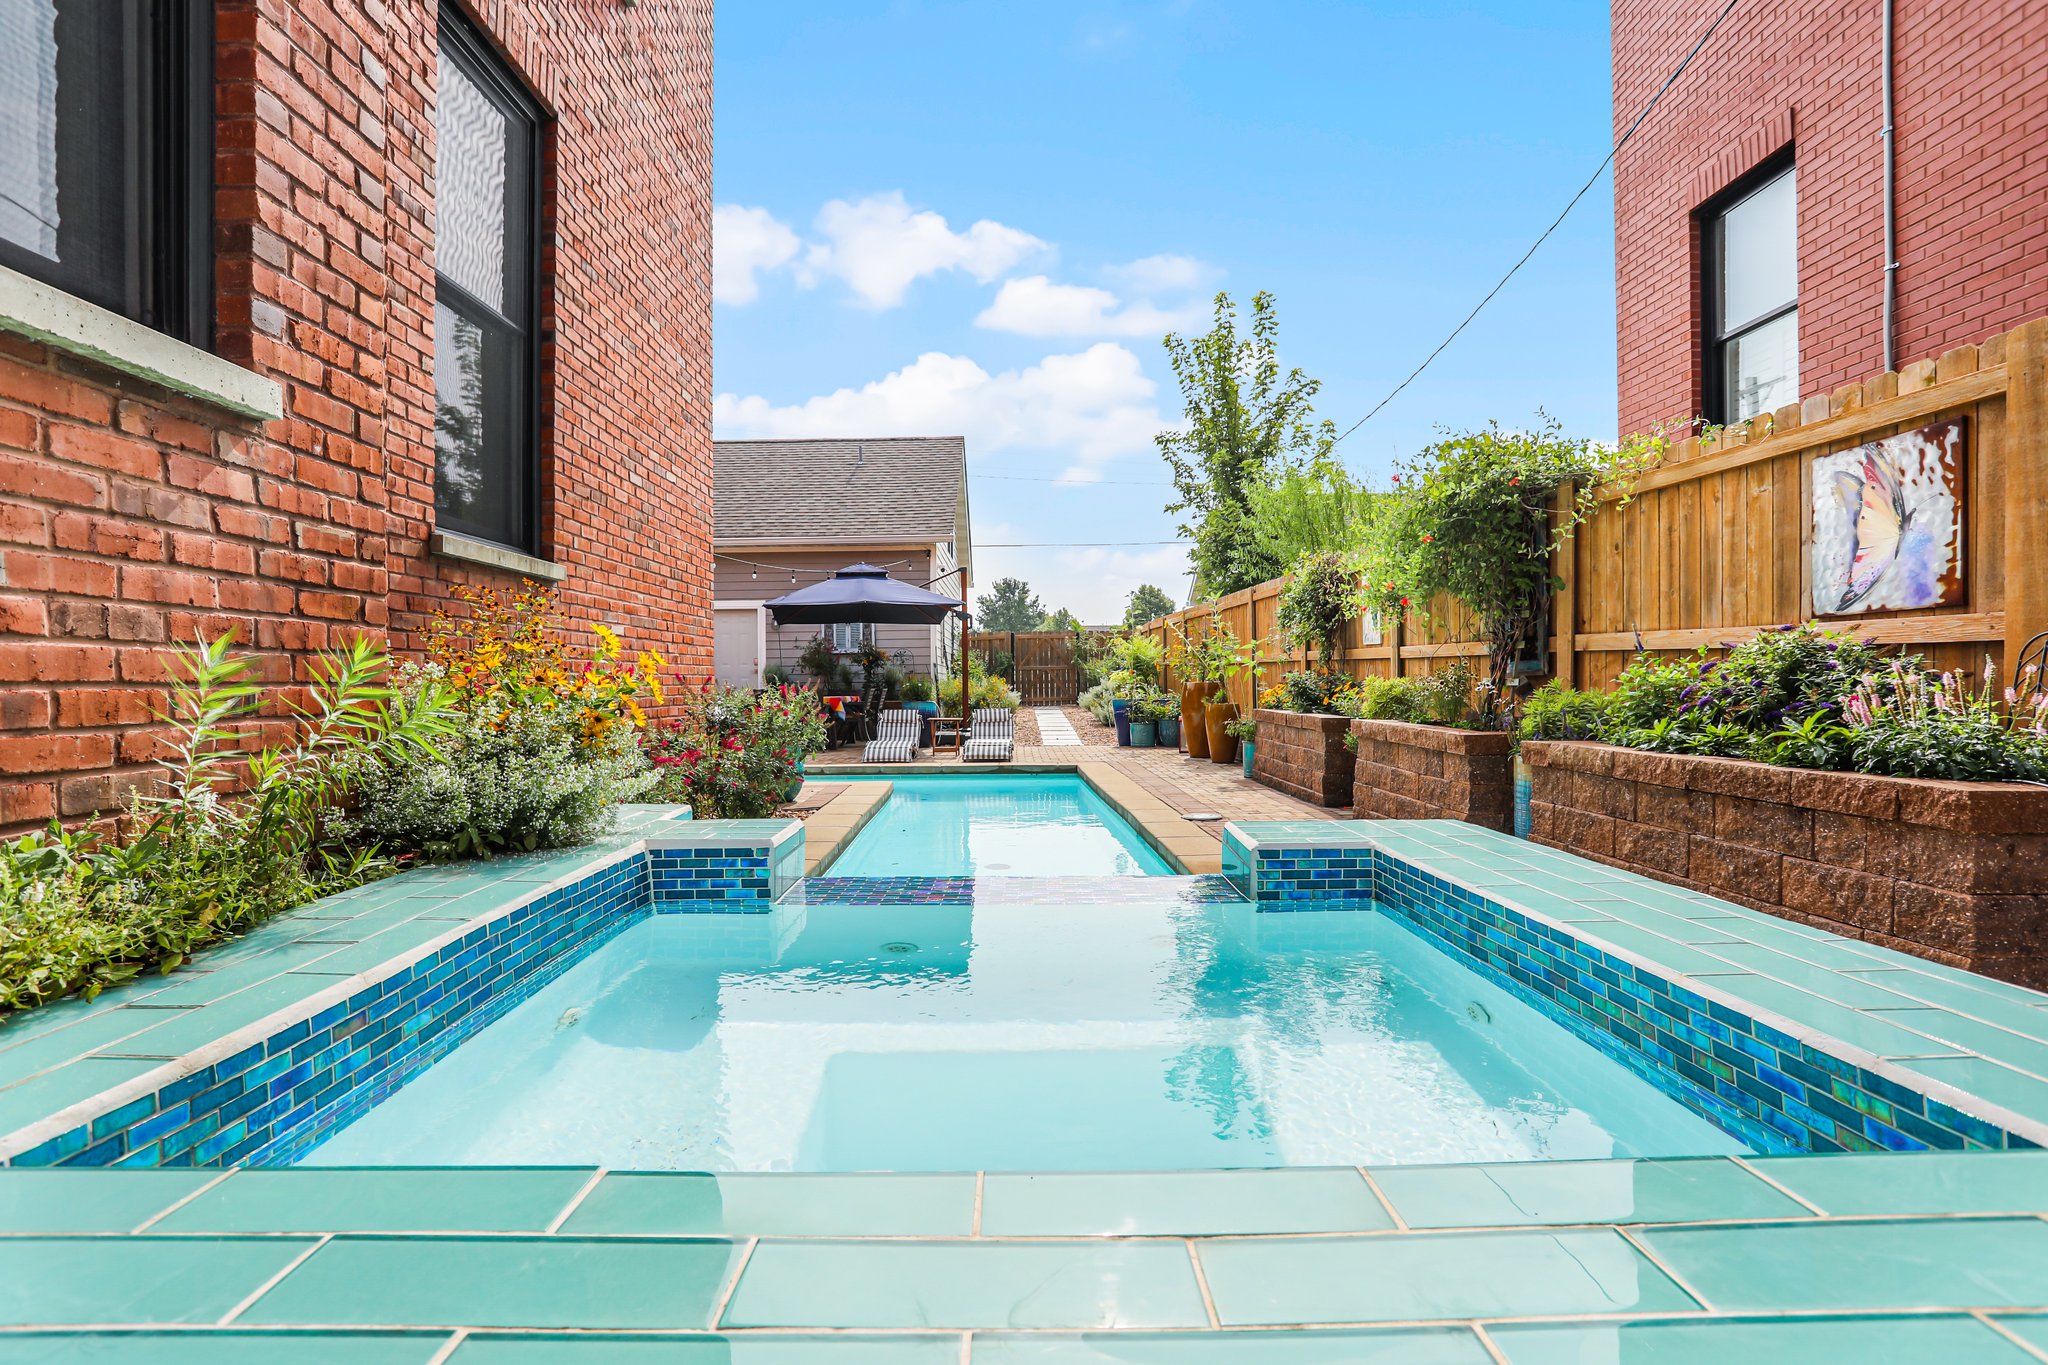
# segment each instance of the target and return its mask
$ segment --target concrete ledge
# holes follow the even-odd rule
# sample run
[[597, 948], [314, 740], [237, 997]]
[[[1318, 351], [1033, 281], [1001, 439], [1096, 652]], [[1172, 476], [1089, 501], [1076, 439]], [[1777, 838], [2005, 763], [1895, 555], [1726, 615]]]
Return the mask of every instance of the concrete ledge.
[[267, 377], [0, 265], [0, 329], [251, 419], [274, 420], [283, 417], [281, 386]]
[[[893, 784], [886, 782], [844, 783], [827, 798], [824, 804], [804, 822], [806, 853], [805, 876], [816, 876], [825, 870], [885, 805], [893, 791]], [[830, 786], [829, 782], [819, 782], [818, 786]]]
[[452, 532], [436, 531], [429, 538], [429, 549], [432, 554], [517, 573], [536, 580], [558, 582], [566, 580], [567, 570], [556, 563], [489, 542]]
[[1166, 861], [1182, 874], [1197, 875], [1221, 872], [1219, 842], [1112, 764], [1082, 762], [1072, 768], [1090, 788], [1122, 816]]

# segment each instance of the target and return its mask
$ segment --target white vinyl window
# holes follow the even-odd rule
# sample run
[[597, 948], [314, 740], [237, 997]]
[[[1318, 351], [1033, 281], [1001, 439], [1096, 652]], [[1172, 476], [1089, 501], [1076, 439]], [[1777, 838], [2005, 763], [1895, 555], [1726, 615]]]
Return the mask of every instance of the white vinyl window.
[[856, 652], [871, 638], [872, 625], [864, 623], [836, 623], [831, 626], [831, 639], [834, 652], [843, 654]]
[[1709, 223], [1707, 417], [1720, 422], [1744, 421], [1798, 400], [1796, 178], [1790, 167], [1745, 190], [1713, 213]]

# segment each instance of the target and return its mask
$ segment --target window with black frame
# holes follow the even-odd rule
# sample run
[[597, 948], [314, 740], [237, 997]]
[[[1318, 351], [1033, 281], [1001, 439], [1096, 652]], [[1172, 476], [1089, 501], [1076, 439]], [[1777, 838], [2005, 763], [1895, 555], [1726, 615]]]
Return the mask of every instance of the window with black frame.
[[211, 345], [211, 212], [213, 148], [212, 5], [206, 0], [0, 0], [0, 264], [194, 345]]
[[530, 552], [538, 550], [538, 276], [540, 108], [466, 19], [444, 5], [440, 25], [441, 59], [437, 114], [435, 374], [436, 394], [436, 506], [438, 527]]
[[1788, 164], [1739, 186], [1707, 214], [1705, 411], [1709, 421], [1741, 422], [1798, 400], [1796, 177], [1794, 169]]

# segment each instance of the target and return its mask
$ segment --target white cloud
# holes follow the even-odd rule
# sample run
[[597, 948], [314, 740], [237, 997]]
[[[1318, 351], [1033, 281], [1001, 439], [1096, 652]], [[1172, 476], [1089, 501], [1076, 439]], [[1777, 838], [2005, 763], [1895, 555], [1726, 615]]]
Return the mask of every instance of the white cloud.
[[713, 291], [714, 303], [733, 305], [753, 302], [759, 295], [758, 273], [777, 270], [795, 258], [801, 244], [795, 232], [774, 217], [768, 210], [727, 204], [714, 208], [714, 254]]
[[1187, 255], [1157, 254], [1105, 269], [1104, 275], [1133, 293], [1145, 295], [1176, 292], [1203, 288], [1220, 278], [1221, 272], [1214, 266]]
[[814, 225], [823, 239], [806, 250], [799, 271], [799, 282], [810, 284], [828, 276], [843, 280], [864, 305], [880, 310], [901, 305], [910, 286], [919, 278], [951, 270], [963, 270], [979, 283], [990, 283], [1027, 258], [1048, 249], [1048, 244], [1029, 233], [983, 218], [960, 233], [952, 230], [943, 216], [928, 210], [912, 210], [899, 190], [853, 201], [835, 200], [824, 205]]
[[1006, 281], [989, 307], [974, 319], [978, 327], [1030, 336], [1140, 336], [1156, 338], [1200, 319], [1200, 308], [1162, 309], [1141, 300], [1120, 307], [1118, 297], [1106, 289], [1055, 283], [1042, 274]]
[[[974, 529], [976, 594], [1000, 577], [1015, 576], [1026, 581], [1050, 611], [1065, 607], [1090, 624], [1120, 623], [1130, 593], [1144, 582], [1160, 587], [1178, 602], [1185, 599], [1191, 570], [1187, 548], [1179, 546], [1116, 548], [1029, 548], [1029, 543], [1061, 538], [1003, 522], [977, 522]], [[1025, 542], [1026, 548], [984, 548], [1002, 542]]]
[[1154, 403], [1155, 388], [1132, 351], [1105, 341], [1077, 353], [1052, 355], [1027, 368], [991, 374], [969, 358], [930, 351], [903, 368], [857, 388], [844, 388], [791, 405], [776, 405], [764, 397], [721, 393], [714, 401], [714, 425], [720, 437], [780, 437], [906, 434], [963, 434], [972, 457], [1012, 448], [1071, 451], [1077, 470], [1089, 470], [1112, 457], [1146, 451], [1165, 422]]

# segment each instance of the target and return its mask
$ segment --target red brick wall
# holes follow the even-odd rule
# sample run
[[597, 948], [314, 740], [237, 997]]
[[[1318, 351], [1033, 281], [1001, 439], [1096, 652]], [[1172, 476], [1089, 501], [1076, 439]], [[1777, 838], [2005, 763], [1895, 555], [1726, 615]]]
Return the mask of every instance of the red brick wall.
[[[1618, 158], [1615, 170], [1620, 429], [1630, 432], [1700, 411], [1699, 256], [1693, 210], [1777, 149], [1793, 144], [1798, 164], [1800, 391], [1806, 398], [1882, 370], [1881, 0], [1744, 0]], [[1897, 0], [1894, 32], [1898, 251], [1896, 363], [1933, 356], [2048, 312], [2048, 25], [2039, 0]], [[1630, 122], [1720, 9], [1706, 0], [1614, 0], [1613, 71], [1616, 134]]]
[[[160, 644], [233, 627], [260, 651], [266, 681], [303, 678], [308, 652], [365, 631], [409, 648], [455, 582], [516, 585], [517, 576], [427, 554], [432, 522], [435, 6], [372, 0], [222, 0], [218, 7], [217, 352], [283, 385], [284, 419], [256, 424], [0, 334], [0, 829], [114, 809], [156, 751], [149, 718], [163, 705]], [[561, 595], [573, 621], [605, 620], [694, 675], [710, 672], [711, 0], [645, 0], [632, 7], [590, 0], [485, 0], [472, 13], [549, 112], [543, 263], [543, 552], [570, 572]]]

